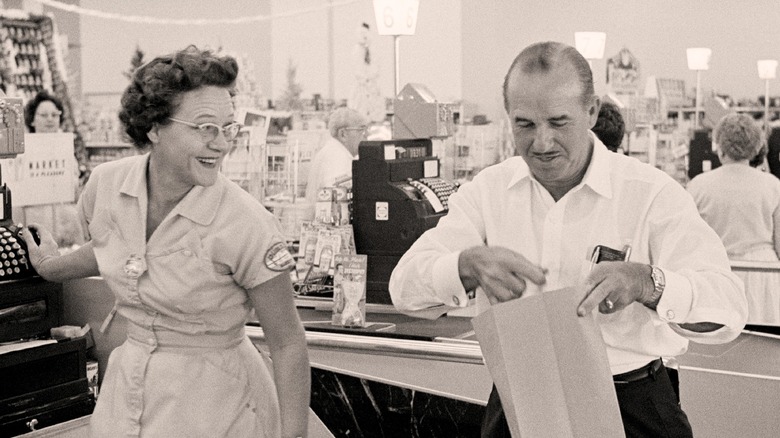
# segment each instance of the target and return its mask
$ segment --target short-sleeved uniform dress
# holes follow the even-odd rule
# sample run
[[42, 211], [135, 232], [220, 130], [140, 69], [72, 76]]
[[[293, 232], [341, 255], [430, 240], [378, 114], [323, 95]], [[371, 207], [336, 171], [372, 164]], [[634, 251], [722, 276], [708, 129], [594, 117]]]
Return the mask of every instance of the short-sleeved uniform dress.
[[293, 263], [275, 218], [247, 193], [221, 175], [211, 187], [195, 186], [180, 202], [146, 242], [147, 182], [146, 175], [149, 156], [145, 154], [100, 165], [93, 171], [79, 202], [79, 211], [87, 224], [101, 274], [117, 298], [115, 311], [128, 319], [128, 339], [110, 355], [100, 396], [91, 421], [92, 437], [276, 437], [280, 435], [280, 417], [275, 385], [265, 359], [245, 336], [244, 327], [251, 309], [251, 302], [246, 291], [278, 275], [286, 275]]

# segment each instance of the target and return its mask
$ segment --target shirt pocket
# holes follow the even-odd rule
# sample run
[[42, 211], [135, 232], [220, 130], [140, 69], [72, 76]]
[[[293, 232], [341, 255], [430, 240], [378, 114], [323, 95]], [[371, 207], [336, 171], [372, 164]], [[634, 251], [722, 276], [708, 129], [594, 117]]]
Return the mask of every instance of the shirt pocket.
[[195, 231], [191, 231], [179, 239], [171, 246], [160, 252], [147, 252], [149, 279], [153, 285], [152, 290], [157, 292], [161, 295], [152, 298], [171, 310], [190, 314], [198, 314], [208, 310], [209, 306], [206, 300], [209, 291], [214, 285], [213, 266], [206, 256], [199, 237]]

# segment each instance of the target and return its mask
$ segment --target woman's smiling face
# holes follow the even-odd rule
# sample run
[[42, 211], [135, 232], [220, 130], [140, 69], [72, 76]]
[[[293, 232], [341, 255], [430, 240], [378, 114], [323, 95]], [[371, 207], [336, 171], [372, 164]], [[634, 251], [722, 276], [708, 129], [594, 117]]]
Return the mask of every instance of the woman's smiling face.
[[[168, 173], [168, 179], [174, 179], [179, 183], [189, 186], [210, 186], [216, 182], [222, 160], [229, 150], [231, 145], [221, 132], [213, 141], [205, 141], [198, 128], [171, 121], [156, 128], [157, 135], [153, 147], [152, 153], [155, 157], [159, 170]], [[234, 122], [234, 114], [233, 103], [228, 89], [214, 86], [207, 86], [182, 93], [179, 98], [180, 102], [172, 118], [196, 124], [212, 123], [222, 127]]]

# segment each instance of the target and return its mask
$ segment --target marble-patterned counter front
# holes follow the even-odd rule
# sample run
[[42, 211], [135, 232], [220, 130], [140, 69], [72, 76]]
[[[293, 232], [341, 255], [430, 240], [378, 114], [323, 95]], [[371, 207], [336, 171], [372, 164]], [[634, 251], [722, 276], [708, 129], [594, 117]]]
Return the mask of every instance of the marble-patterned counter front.
[[[467, 333], [470, 326], [469, 320], [448, 318], [433, 322], [423, 321], [424, 327], [435, 332], [421, 331], [419, 338], [430, 338], [426, 341], [409, 338], [407, 331], [417, 327], [403, 315], [397, 315], [398, 337], [337, 333], [307, 332], [313, 379], [312, 408], [336, 437], [366, 436], [373, 437], [396, 436], [400, 437], [479, 436], [479, 425], [492, 384], [487, 368], [482, 364], [479, 346]], [[689, 352], [679, 358], [681, 399], [696, 436], [727, 438], [738, 436], [775, 437], [780, 429], [780, 418], [775, 414], [780, 388], [780, 337], [746, 330], [739, 338], [729, 344], [705, 345], [690, 343]], [[312, 309], [300, 309], [303, 321], [326, 317], [327, 312], [313, 313]], [[261, 328], [247, 327], [248, 335], [257, 342], [262, 339]], [[395, 320], [393, 315], [376, 316], [384, 321]], [[436, 322], [441, 324], [442, 333], [435, 333]]]
[[336, 437], [444, 437], [449, 438], [464, 437], [479, 437], [480, 424], [484, 410], [484, 406], [363, 378], [360, 378], [321, 369], [312, 368], [312, 399], [311, 408]]

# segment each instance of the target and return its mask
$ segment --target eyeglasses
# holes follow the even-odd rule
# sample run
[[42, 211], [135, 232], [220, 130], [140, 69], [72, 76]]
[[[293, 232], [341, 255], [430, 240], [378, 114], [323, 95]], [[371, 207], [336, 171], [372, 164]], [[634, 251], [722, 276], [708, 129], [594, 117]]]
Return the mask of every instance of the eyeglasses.
[[214, 141], [218, 136], [221, 131], [227, 142], [233, 141], [238, 135], [243, 125], [237, 122], [233, 122], [223, 127], [210, 122], [199, 124], [194, 123], [181, 120], [170, 117], [167, 119], [193, 128], [198, 130], [203, 140], [208, 143]]
[[45, 113], [36, 113], [35, 115], [36, 117], [49, 118], [57, 118], [61, 116], [62, 112], [60, 111], [55, 111], [57, 112]]
[[361, 133], [365, 133], [366, 132], [368, 128], [365, 126], [361, 126], [357, 127], [345, 127], [341, 129], [348, 131], [353, 131]]

